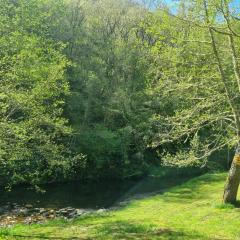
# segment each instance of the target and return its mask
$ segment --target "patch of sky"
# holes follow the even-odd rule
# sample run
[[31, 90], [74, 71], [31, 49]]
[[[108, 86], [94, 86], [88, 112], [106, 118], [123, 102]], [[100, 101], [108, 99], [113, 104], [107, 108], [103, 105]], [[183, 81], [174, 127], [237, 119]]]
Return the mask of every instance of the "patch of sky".
[[[149, 9], [152, 11], [154, 11], [159, 5], [163, 5], [168, 6], [168, 7], [173, 14], [177, 12], [178, 7], [181, 0], [132, 0], [142, 4], [143, 4]], [[231, 14], [234, 15], [236, 17], [240, 18], [240, 0], [230, 0], [230, 5], [229, 3]], [[224, 21], [224, 20], [223, 16], [219, 15], [220, 16], [217, 16], [219, 22]], [[193, 1], [191, 0], [185, 0], [186, 3]], [[217, 0], [220, 1], [222, 0]]]

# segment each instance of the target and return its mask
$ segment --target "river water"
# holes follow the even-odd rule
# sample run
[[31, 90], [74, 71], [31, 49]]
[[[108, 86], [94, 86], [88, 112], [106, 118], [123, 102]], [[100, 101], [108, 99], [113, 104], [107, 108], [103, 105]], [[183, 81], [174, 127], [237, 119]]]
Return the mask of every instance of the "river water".
[[28, 187], [17, 187], [10, 192], [0, 191], [0, 206], [15, 204], [22, 205], [30, 204], [34, 207], [51, 208], [60, 208], [69, 207], [87, 209], [93, 209], [108, 208], [113, 206], [120, 202], [135, 196], [140, 196], [162, 192], [167, 188], [178, 185], [187, 180], [187, 177], [180, 177], [165, 179], [153, 177], [149, 177], [139, 180], [125, 180], [123, 181], [109, 180], [94, 182], [79, 182], [61, 183], [49, 184], [42, 187], [45, 189], [45, 193], [36, 193], [35, 190]]

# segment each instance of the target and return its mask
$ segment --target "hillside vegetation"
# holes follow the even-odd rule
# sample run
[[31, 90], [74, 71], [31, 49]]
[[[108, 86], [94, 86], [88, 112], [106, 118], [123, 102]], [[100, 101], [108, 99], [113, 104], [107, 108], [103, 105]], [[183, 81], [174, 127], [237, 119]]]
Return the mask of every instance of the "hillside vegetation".
[[[20, 0], [0, 0], [0, 211], [0, 217], [6, 222], [0, 230], [1, 238], [6, 239], [195, 239], [240, 239], [240, 224], [237, 198], [240, 179], [240, 2], [235, 0]], [[29, 196], [22, 191], [28, 199], [22, 205], [18, 203], [19, 197], [13, 193], [25, 189], [32, 193], [42, 194], [56, 184], [61, 187], [61, 194], [67, 196], [62, 185], [77, 182], [91, 193], [91, 183], [110, 182], [138, 181], [156, 172], [164, 173], [165, 169], [172, 169], [174, 181], [168, 178], [160, 186], [164, 185], [165, 192], [133, 200], [120, 209], [85, 215], [74, 221], [57, 220], [38, 224], [21, 225], [5, 228], [8, 223], [15, 224], [34, 221], [31, 207], [36, 203], [43, 204], [36, 196], [31, 203]], [[183, 179], [204, 173], [208, 174], [172, 188], [172, 183], [177, 182], [177, 173], [183, 173]], [[35, 213], [43, 222], [47, 214], [39, 208]], [[77, 207], [82, 208], [77, 191], [73, 191]], [[10, 191], [14, 195], [11, 202], [5, 199]], [[91, 202], [88, 197], [80, 191], [82, 200]], [[214, 172], [229, 171], [228, 178], [226, 173], [210, 174]], [[122, 193], [112, 185], [118, 196]], [[60, 216], [51, 214], [51, 220]], [[74, 207], [70, 200], [65, 204]], [[56, 202], [61, 199], [53, 194]], [[17, 219], [22, 214], [26, 219]], [[99, 204], [94, 204], [92, 208], [98, 208]], [[25, 221], [29, 216], [31, 221]], [[40, 207], [47, 209], [46, 205]]]

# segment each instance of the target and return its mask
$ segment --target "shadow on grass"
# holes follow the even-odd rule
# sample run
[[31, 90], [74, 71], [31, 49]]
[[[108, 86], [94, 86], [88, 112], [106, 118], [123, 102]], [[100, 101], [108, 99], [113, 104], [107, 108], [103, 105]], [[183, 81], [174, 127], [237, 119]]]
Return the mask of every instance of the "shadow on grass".
[[216, 240], [219, 238], [209, 237], [204, 235], [200, 233], [192, 231], [190, 232], [186, 232], [181, 230], [168, 228], [160, 228], [156, 226], [152, 225], [144, 224], [139, 224], [135, 222], [125, 221], [115, 221], [113, 222], [103, 223], [95, 227], [93, 231], [90, 231], [88, 236], [69, 236], [63, 237], [55, 235], [54, 236], [54, 232], [49, 233], [35, 234], [36, 233], [30, 234], [7, 234], [5, 239], [14, 240], [32, 239], [39, 240], [43, 239], [56, 240], [79, 240], [77, 239], [86, 240], [109, 240], [107, 239], [116, 240], [152, 240], [162, 239], [171, 240], [198, 240], [202, 239], [207, 240]]
[[[187, 182], [176, 188], [169, 189], [169, 191], [164, 195], [163, 199], [166, 201], [177, 202], [181, 202], [192, 201], [202, 199], [208, 199], [210, 194], [213, 192], [216, 192], [216, 188], [218, 188], [216, 184], [219, 184], [220, 182], [224, 182], [226, 178], [226, 174], [207, 174], [193, 179]], [[223, 184], [222, 189], [224, 186]]]
[[93, 239], [112, 239], [116, 240], [120, 239], [129, 240], [139, 239], [148, 240], [160, 239], [175, 240], [179, 239], [190, 240], [204, 239], [207, 240], [212, 240], [215, 238], [209, 238], [201, 234], [194, 232], [190, 232], [178, 231], [174, 229], [166, 228], [159, 228], [152, 225], [142, 225], [136, 224], [126, 221], [119, 221], [115, 222], [109, 223], [104, 224], [97, 228], [95, 235]]
[[232, 205], [232, 208], [240, 208], [240, 200], [237, 200], [237, 201], [231, 204], [224, 204], [227, 205]]
[[171, 188], [182, 184], [188, 181], [193, 178], [195, 177], [193, 176], [168, 176], [158, 177], [148, 176], [140, 181], [134, 186], [125, 193], [118, 201], [129, 199], [142, 198], [161, 193], [168, 191], [170, 187]]
[[36, 239], [34, 240], [40, 239], [57, 240], [90, 240], [90, 238], [76, 237], [60, 237], [48, 236], [45, 234], [32, 234], [30, 235], [14, 235], [10, 236], [5, 240], [10, 239], [18, 240], [31, 239]]
[[147, 177], [143, 179], [139, 182], [127, 192], [119, 199], [115, 202], [114, 206], [111, 208], [112, 210], [123, 209], [128, 206], [130, 201], [139, 199], [139, 200], [148, 198], [153, 196], [162, 195], [167, 192], [176, 187], [179, 187], [186, 184], [191, 180], [196, 178], [196, 176], [190, 176], [171, 176], [165, 177], [167, 176], [161, 177]]

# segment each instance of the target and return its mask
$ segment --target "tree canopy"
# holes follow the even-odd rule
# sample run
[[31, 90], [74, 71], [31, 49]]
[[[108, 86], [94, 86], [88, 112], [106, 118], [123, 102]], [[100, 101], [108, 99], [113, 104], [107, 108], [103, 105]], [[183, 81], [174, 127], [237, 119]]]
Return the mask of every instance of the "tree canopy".
[[[22, 183], [29, 183], [36, 185], [41, 183], [62, 180], [88, 178], [118, 178], [139, 176], [149, 172], [152, 167], [165, 165], [184, 168], [194, 167], [206, 169], [222, 168], [227, 165], [217, 160], [226, 151], [233, 153], [233, 149], [239, 144], [240, 126], [239, 100], [240, 94], [239, 45], [239, 7], [231, 4], [228, 0], [213, 0], [179, 1], [178, 7], [174, 11], [166, 5], [154, 0], [154, 6], [147, 1], [143, 3], [129, 0], [99, 0], [95, 1], [75, 0], [0, 0], [0, 116], [0, 182], [5, 186]], [[239, 150], [237, 151], [232, 170], [237, 171]]]

